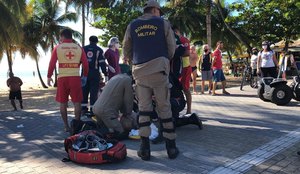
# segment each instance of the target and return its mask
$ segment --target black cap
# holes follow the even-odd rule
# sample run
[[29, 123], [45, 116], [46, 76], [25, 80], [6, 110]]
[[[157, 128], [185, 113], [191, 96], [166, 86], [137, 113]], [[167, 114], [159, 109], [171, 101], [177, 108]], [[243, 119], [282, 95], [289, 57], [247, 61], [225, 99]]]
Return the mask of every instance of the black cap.
[[97, 36], [90, 36], [89, 41], [93, 43], [98, 43], [98, 39]]
[[263, 40], [262, 45], [269, 45], [269, 42], [268, 41], [264, 41]]

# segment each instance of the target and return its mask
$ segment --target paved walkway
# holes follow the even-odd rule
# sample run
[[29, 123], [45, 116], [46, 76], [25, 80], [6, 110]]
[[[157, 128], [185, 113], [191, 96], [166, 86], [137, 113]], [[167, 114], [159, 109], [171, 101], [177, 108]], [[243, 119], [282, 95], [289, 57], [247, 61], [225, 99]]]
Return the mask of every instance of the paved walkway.
[[[198, 173], [245, 173], [249, 174], [266, 173], [300, 173], [300, 159], [296, 153], [300, 148], [300, 102], [293, 101], [287, 106], [277, 106], [271, 103], [262, 101], [257, 98], [255, 89], [245, 87], [244, 91], [239, 91], [239, 88], [231, 88], [227, 90], [233, 95], [227, 96], [193, 95], [193, 111], [198, 113], [204, 121], [204, 129], [200, 130], [194, 125], [181, 127], [176, 130], [178, 136], [177, 143], [181, 154], [175, 160], [169, 160], [165, 150], [164, 144], [151, 145], [151, 161], [143, 161], [137, 157], [136, 152], [139, 146], [139, 141], [129, 140], [124, 141], [128, 149], [128, 156], [126, 160], [116, 164], [92, 165], [81, 165], [70, 162], [66, 163], [61, 162], [62, 158], [66, 156], [63, 146], [63, 141], [68, 135], [62, 131], [63, 125], [59, 113], [57, 105], [49, 102], [49, 105], [36, 108], [27, 103], [24, 111], [11, 112], [6, 96], [0, 96], [0, 106], [6, 104], [8, 109], [0, 111], [0, 173], [81, 173], [85, 174], [94, 173]], [[47, 98], [53, 100], [53, 91], [45, 91], [44, 97], [34, 95], [34, 93], [26, 95], [24, 99], [34, 97], [38, 102]]]

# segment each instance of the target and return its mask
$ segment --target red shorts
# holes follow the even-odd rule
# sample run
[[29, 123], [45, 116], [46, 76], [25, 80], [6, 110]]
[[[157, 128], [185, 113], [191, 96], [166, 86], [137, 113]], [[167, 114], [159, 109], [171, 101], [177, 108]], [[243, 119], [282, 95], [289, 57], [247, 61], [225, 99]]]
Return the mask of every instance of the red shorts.
[[57, 88], [56, 101], [61, 103], [65, 103], [69, 101], [68, 100], [69, 94], [71, 97], [71, 101], [75, 103], [81, 102], [83, 98], [81, 84], [81, 80], [79, 76], [73, 76], [71, 77], [62, 77], [58, 78], [57, 84]]
[[189, 90], [190, 88], [190, 83], [192, 70], [191, 66], [187, 66], [189, 67], [184, 67], [182, 70], [181, 76], [179, 80], [180, 80], [181, 83], [184, 90]]

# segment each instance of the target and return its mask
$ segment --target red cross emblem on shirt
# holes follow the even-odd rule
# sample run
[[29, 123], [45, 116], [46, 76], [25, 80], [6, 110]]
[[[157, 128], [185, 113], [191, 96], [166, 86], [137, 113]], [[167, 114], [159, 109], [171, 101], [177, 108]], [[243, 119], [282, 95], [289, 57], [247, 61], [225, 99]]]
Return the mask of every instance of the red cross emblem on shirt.
[[69, 51], [65, 53], [65, 57], [69, 60], [72, 60], [74, 57], [75, 56], [73, 52], [71, 51]]

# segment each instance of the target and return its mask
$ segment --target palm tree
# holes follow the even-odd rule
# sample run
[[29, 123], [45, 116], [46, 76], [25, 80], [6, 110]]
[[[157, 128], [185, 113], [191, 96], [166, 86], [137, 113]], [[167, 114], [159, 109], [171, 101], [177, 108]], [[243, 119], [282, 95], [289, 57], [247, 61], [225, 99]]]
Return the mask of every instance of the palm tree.
[[27, 21], [23, 26], [24, 38], [20, 46], [20, 52], [23, 58], [27, 54], [35, 61], [38, 75], [40, 81], [43, 88], [48, 88], [44, 82], [41, 75], [38, 61], [39, 61], [40, 54], [39, 53], [37, 50], [38, 50], [38, 46], [45, 46], [46, 44], [42, 39], [41, 31], [42, 27], [40, 22], [35, 21], [33, 17], [27, 20]]
[[238, 32], [235, 31], [229, 24], [225, 22], [224, 12], [224, 8], [222, 8], [222, 4], [224, 4], [224, 2], [222, 2], [219, 0], [215, 0], [215, 3], [221, 17], [224, 23], [227, 28], [241, 43], [246, 46], [249, 52], [250, 52], [251, 48], [250, 44], [245, 41]]
[[113, 0], [109, 1], [105, 0], [64, 0], [65, 3], [66, 1], [66, 10], [67, 10], [69, 6], [74, 5], [76, 10], [80, 15], [81, 13], [82, 27], [82, 46], [86, 45], [85, 44], [85, 36], [86, 18], [90, 15], [92, 15], [91, 10], [91, 9], [95, 9], [101, 7], [111, 7], [119, 0]]
[[[70, 12], [61, 13], [63, 12], [63, 11], [60, 6], [61, 0], [54, 1], [52, 0], [35, 0], [34, 3], [34, 11], [33, 18], [40, 26], [41, 24], [41, 37], [44, 43], [40, 43], [45, 52], [47, 52], [49, 48], [53, 50], [55, 44], [57, 44], [59, 40], [59, 37], [60, 31], [68, 27], [61, 25], [67, 22], [75, 22], [77, 21], [77, 17], [76, 13]], [[81, 38], [81, 34], [79, 32], [72, 30], [75, 38]], [[57, 82], [57, 71], [55, 68], [55, 82], [54, 86], [56, 86]]]
[[20, 20], [21, 22], [22, 18], [25, 14], [25, 10], [26, 4], [25, 0], [11, 0], [9, 1], [0, 1], [0, 41], [1, 39], [0, 46], [0, 58], [2, 58], [3, 51], [4, 52], [5, 52], [7, 56], [9, 69], [10, 72], [13, 72], [12, 67], [12, 52], [15, 51], [16, 45], [17, 44], [21, 41], [22, 37], [22, 30]]
[[207, 0], [206, 11], [206, 27], [207, 33], [206, 31], [207, 35], [207, 43], [211, 49], [211, 43], [212, 45], [211, 38], [211, 12], [212, 2], [211, 0]]
[[198, 3], [197, 1], [181, 0], [171, 0], [167, 5], [166, 4], [168, 13], [166, 14], [172, 25], [176, 25], [182, 32], [186, 34], [191, 38], [203, 39], [204, 35], [202, 31], [203, 28], [205, 28], [204, 21], [205, 21], [205, 17], [202, 13], [204, 9], [202, 3]]

